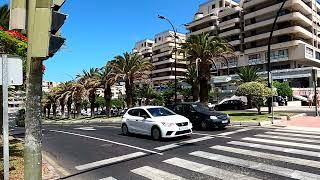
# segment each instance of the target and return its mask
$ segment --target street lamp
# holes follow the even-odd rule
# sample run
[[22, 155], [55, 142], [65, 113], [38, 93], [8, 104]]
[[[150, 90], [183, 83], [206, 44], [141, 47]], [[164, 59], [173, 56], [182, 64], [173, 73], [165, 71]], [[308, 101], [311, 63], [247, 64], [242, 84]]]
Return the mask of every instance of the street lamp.
[[175, 48], [174, 46], [175, 56], [175, 63], [174, 61], [175, 67], [175, 86], [174, 90], [175, 94], [175, 103], [177, 103], [177, 41], [176, 43], [177, 39], [177, 32], [173, 25], [173, 24], [170, 20], [163, 16], [158, 15], [158, 18], [164, 20], [166, 20], [171, 26], [173, 30], [174, 34], [174, 44]]
[[[271, 44], [273, 33], [274, 30], [279, 16], [287, 0], [284, 0], [279, 10], [278, 11], [274, 21], [273, 24], [269, 39], [268, 44], [268, 62], [267, 66], [268, 76], [268, 87], [271, 88], [272, 88], [272, 81], [271, 64]], [[272, 111], [272, 109], [273, 97], [270, 97], [268, 103], [268, 112], [271, 113]]]

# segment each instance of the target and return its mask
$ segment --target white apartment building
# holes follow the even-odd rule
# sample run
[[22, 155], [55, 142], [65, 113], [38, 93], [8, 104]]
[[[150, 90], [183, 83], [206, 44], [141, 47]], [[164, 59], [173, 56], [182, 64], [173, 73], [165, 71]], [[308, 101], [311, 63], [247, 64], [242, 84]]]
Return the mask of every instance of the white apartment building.
[[[177, 37], [175, 39], [173, 31], [164, 31], [166, 32], [159, 33], [155, 35], [154, 40], [150, 40], [148, 39], [137, 42], [133, 51], [138, 53], [142, 55], [147, 59], [153, 64], [154, 68], [150, 73], [150, 79], [153, 85], [157, 88], [169, 82], [174, 82], [175, 76], [175, 50], [174, 52], [175, 46], [175, 40], [176, 42], [178, 51], [181, 47], [181, 44], [185, 42], [186, 38], [186, 35], [181, 33], [177, 33]], [[178, 53], [177, 58], [177, 70], [176, 68], [177, 75], [177, 79], [185, 78], [186, 68], [187, 70], [187, 64], [184, 60], [184, 56], [183, 53]]]
[[[177, 57], [175, 57], [175, 40], [176, 42], [178, 51], [181, 47], [181, 44], [185, 42], [186, 38], [186, 35], [181, 33], [177, 33], [177, 37], [175, 39], [173, 31], [166, 31], [155, 35], [154, 41], [152, 61], [154, 68], [151, 75], [151, 79], [155, 87], [159, 86], [168, 82], [173, 82], [175, 78], [175, 72], [177, 73], [177, 79], [181, 79], [185, 77], [186, 70], [187, 68], [187, 64], [185, 60], [184, 62], [184, 57], [183, 53], [177, 53]], [[175, 58], [177, 58], [177, 66], [175, 71]]]
[[[121, 82], [116, 84], [111, 87], [112, 99], [118, 99], [122, 96], [123, 97], [126, 93], [125, 88], [125, 84]], [[96, 90], [96, 94], [101, 97], [104, 97], [104, 90], [103, 88], [99, 88]]]
[[44, 80], [43, 82], [42, 80], [42, 91], [45, 92], [49, 92], [50, 90], [51, 89], [59, 85], [59, 83], [48, 81]]
[[[225, 80], [236, 79], [236, 71], [238, 67], [245, 66], [256, 66], [261, 75], [266, 77], [267, 63], [267, 48], [269, 35], [276, 15], [283, 1], [279, 0], [242, 0], [239, 4], [230, 0], [212, 0], [200, 5], [199, 11], [195, 16], [194, 20], [189, 24], [188, 28], [192, 34], [206, 32], [223, 37], [235, 48], [236, 57], [229, 60], [229, 73], [232, 75], [228, 76], [226, 69], [226, 65], [222, 62], [217, 64], [217, 76], [213, 77], [213, 83], [224, 91], [231, 93], [235, 88], [232, 84], [228, 84]], [[320, 22], [320, 4], [315, 0], [288, 0], [283, 9], [277, 22], [271, 45], [271, 62], [273, 78], [280, 81], [288, 81], [293, 88], [307, 88], [312, 87], [312, 83], [311, 70], [320, 68], [320, 40], [319, 36]]]

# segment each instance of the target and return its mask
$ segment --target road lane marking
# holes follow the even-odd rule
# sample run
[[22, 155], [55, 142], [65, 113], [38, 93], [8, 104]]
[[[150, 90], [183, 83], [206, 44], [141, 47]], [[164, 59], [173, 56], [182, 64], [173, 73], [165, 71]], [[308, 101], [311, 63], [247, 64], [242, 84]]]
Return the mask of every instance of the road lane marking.
[[186, 141], [178, 142], [180, 143], [175, 143], [171, 144], [158, 147], [154, 148], [155, 149], [161, 151], [172, 149], [183, 145], [190, 144], [203, 141], [209, 140], [215, 138], [210, 136], [206, 136], [204, 137], [203, 137], [192, 139]]
[[115, 157], [103, 160], [90, 163], [82, 165], [76, 166], [75, 168], [80, 171], [85, 170], [91, 169], [94, 168], [103, 166], [112, 164], [123, 161], [128, 160], [139, 157], [146, 155], [146, 153], [140, 152], [135, 152], [137, 153], [133, 153], [117, 157]]
[[106, 177], [108, 178], [99, 179], [102, 180], [118, 180], [112, 177]]
[[104, 128], [113, 128], [120, 129], [122, 127], [116, 126], [95, 126], [93, 127]]
[[243, 132], [250, 130], [251, 129], [239, 129], [237, 130], [228, 132], [217, 134], [219, 136], [226, 136], [238, 133]]
[[266, 138], [276, 139], [283, 140], [298, 141], [302, 142], [315, 143], [320, 143], [320, 140], [316, 140], [301, 138], [287, 137], [279, 136], [269, 135], [257, 134], [259, 135], [254, 135], [255, 137]]
[[194, 135], [205, 136], [217, 137], [230, 138], [232, 137], [223, 136], [210, 134], [201, 133], [197, 133], [193, 132], [192, 134]]
[[292, 134], [288, 133], [276, 132], [265, 132], [265, 134], [279, 135], [284, 136], [300, 137], [311, 138], [316, 139], [320, 139], [320, 136], [309, 135], [305, 134]]
[[143, 166], [145, 167], [138, 168], [130, 171], [132, 172], [139, 175], [144, 177], [148, 179], [155, 180], [186, 180], [186, 179], [181, 177], [164, 171], [147, 166]]
[[227, 143], [230, 144], [235, 145], [248, 147], [260, 149], [269, 150], [275, 151], [288, 153], [295, 154], [303, 155], [307, 156], [316, 157], [320, 157], [320, 152], [311, 151], [295, 149], [290, 148], [286, 148], [282, 147], [274, 146], [259, 144], [251, 143], [236, 141], [232, 141]]
[[191, 155], [202, 158], [220, 162], [238, 166], [247, 168], [255, 170], [261, 171], [278, 175], [295, 179], [308, 180], [320, 179], [320, 175], [315, 174], [301, 171], [272, 165], [241, 159], [216, 154], [200, 151], [196, 151], [189, 154]]
[[60, 133], [65, 134], [77, 136], [100, 141], [107, 142], [118, 145], [127, 147], [143, 151], [148, 152], [154, 154], [163, 155], [163, 153], [161, 153], [154, 151], [146, 149], [131, 145], [117, 142], [105, 139], [89, 136], [75, 133], [73, 133], [64, 131], [54, 130], [49, 130], [52, 132]]
[[199, 173], [213, 177], [226, 180], [257, 180], [257, 178], [250, 177], [245, 175], [232, 172], [222, 169], [194, 162], [178, 158], [173, 158], [164, 161], [162, 161], [168, 164], [172, 165], [189, 170], [195, 172]]
[[316, 135], [320, 135], [320, 132], [310, 131], [303, 131], [297, 130], [283, 129], [277, 129], [274, 131], [281, 132], [296, 133], [303, 134]]
[[298, 143], [285, 141], [271, 140], [258, 138], [254, 138], [246, 137], [247, 138], [242, 138], [242, 140], [249, 141], [260, 142], [274, 144], [280, 145], [291, 146], [305, 148], [315, 149], [320, 150], [320, 145], [307, 144], [303, 143]]
[[320, 162], [316, 161], [298, 158], [273, 154], [260, 152], [238, 148], [234, 148], [230, 147], [217, 145], [210, 148], [227, 152], [250, 156], [263, 158], [272, 160], [285, 162], [299, 165], [312, 167], [316, 168], [320, 168]]
[[77, 130], [91, 131], [93, 131], [97, 130], [92, 127], [81, 127], [79, 128], [73, 128]]

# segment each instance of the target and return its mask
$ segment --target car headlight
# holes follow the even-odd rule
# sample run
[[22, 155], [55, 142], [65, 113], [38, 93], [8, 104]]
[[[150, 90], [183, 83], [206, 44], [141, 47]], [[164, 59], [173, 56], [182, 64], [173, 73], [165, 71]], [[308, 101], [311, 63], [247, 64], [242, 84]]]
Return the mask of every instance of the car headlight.
[[215, 116], [210, 116], [210, 119], [212, 120], [216, 120], [219, 119]]
[[175, 125], [174, 123], [162, 122], [162, 124], [166, 127], [171, 127]]

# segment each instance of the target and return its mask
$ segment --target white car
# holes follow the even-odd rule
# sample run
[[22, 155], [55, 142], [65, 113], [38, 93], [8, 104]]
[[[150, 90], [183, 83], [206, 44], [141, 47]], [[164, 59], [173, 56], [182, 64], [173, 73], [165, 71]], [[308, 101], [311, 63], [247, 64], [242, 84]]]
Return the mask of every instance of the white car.
[[190, 121], [186, 117], [179, 115], [168, 109], [164, 107], [158, 106], [148, 106], [144, 107], [138, 107], [129, 109], [124, 115], [122, 121], [122, 132], [124, 135], [128, 135], [131, 133], [147, 135], [151, 136], [154, 140], [158, 140], [162, 138], [169, 138], [188, 135], [192, 133], [192, 125]]

